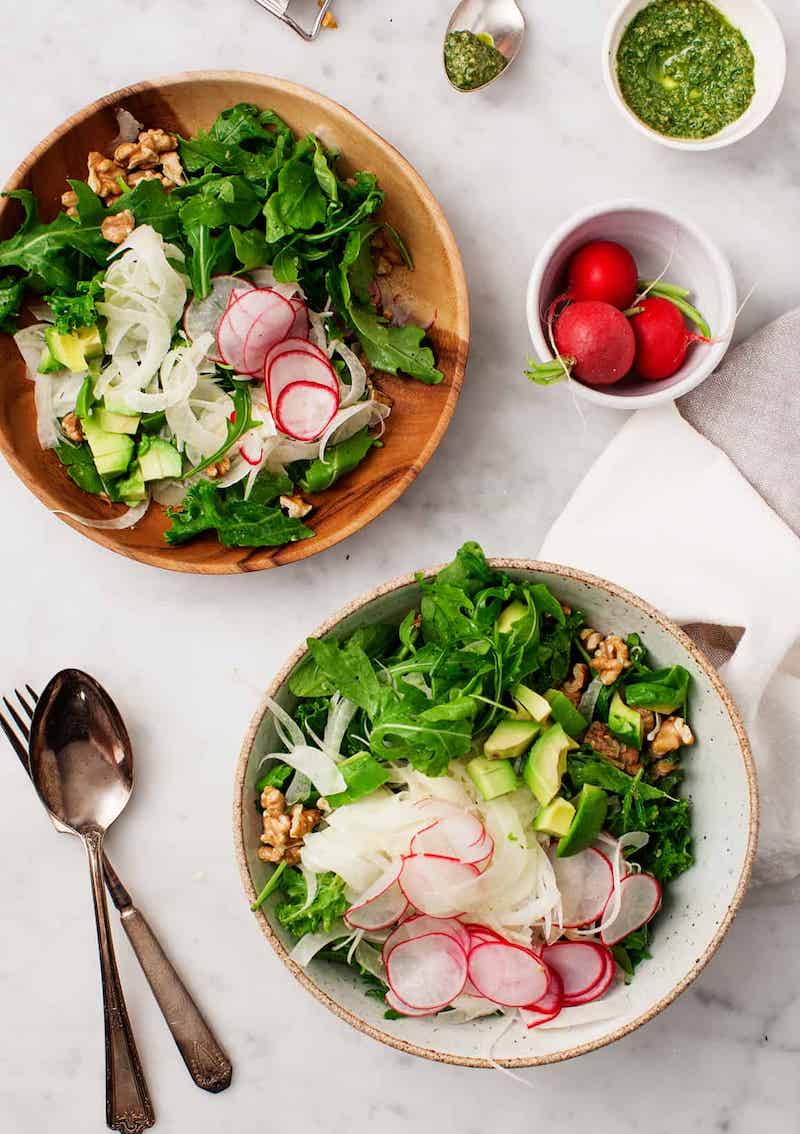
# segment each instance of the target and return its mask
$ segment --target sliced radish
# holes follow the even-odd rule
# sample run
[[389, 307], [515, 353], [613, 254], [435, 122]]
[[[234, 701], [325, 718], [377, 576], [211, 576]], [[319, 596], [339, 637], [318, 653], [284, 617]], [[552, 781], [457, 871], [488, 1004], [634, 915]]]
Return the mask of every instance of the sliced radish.
[[605, 975], [607, 960], [607, 949], [593, 942], [583, 941], [560, 941], [546, 947], [543, 952], [543, 958], [548, 967], [557, 972], [562, 981], [563, 987], [562, 997], [566, 1003], [592, 989]]
[[[253, 288], [240, 294], [233, 294], [229, 305], [220, 322], [217, 334], [220, 353], [227, 365], [242, 373], [252, 373], [246, 368], [253, 363], [256, 347], [268, 332], [278, 336], [271, 339], [255, 370], [261, 370], [268, 347], [287, 334], [294, 320], [294, 310], [288, 300], [271, 289]], [[247, 350], [248, 336], [257, 323], [261, 326], [258, 336], [254, 339], [248, 357]], [[261, 327], [262, 316], [265, 321]]]
[[491, 856], [494, 846], [493, 841], [478, 818], [469, 812], [461, 811], [437, 820], [416, 833], [411, 841], [410, 850], [412, 854], [425, 853], [457, 858], [460, 862], [469, 863], [483, 862]]
[[306, 340], [308, 337], [310, 325], [308, 315], [308, 309], [304, 300], [296, 296], [289, 300], [294, 310], [295, 314], [294, 320], [287, 337], [296, 338]]
[[520, 1015], [523, 1022], [528, 1029], [531, 1029], [554, 1020], [561, 1012], [561, 1005], [546, 1013], [535, 1009], [520, 1008]]
[[475, 925], [465, 926], [468, 930], [470, 943], [470, 951], [478, 945], [488, 942], [504, 942], [505, 939], [486, 927]]
[[388, 1006], [400, 1014], [407, 1016], [422, 1017], [434, 1014], [440, 1009], [419, 1009], [413, 1008], [400, 1000], [390, 988], [385, 995], [385, 1000]]
[[379, 877], [344, 914], [344, 920], [354, 928], [374, 931], [389, 927], [401, 918], [406, 911], [408, 903], [397, 882], [402, 865], [402, 861], [388, 867]]
[[291, 329], [294, 319], [294, 311], [289, 302], [273, 291], [264, 301], [264, 310], [252, 324], [245, 338], [243, 359], [246, 373], [255, 375], [263, 372], [266, 356], [275, 344], [283, 340]]
[[561, 1007], [563, 1000], [563, 984], [560, 974], [553, 968], [546, 966], [548, 973], [548, 985], [546, 993], [534, 1003], [525, 1007], [533, 1011], [546, 1015], [555, 1014]]
[[[183, 328], [189, 340], [193, 341], [204, 333], [212, 333], [216, 344], [219, 325], [231, 302], [233, 296], [253, 289], [253, 285], [248, 280], [228, 275], [212, 277], [210, 293], [203, 299], [193, 298], [187, 306], [183, 318]], [[207, 355], [213, 361], [222, 363], [223, 359], [216, 348]]]
[[468, 895], [474, 896], [473, 884], [479, 873], [475, 866], [461, 862], [456, 859], [437, 855], [413, 854], [405, 858], [399, 880], [400, 885], [408, 900], [417, 910], [430, 916], [446, 918], [455, 916], [463, 911]]
[[601, 939], [605, 945], [611, 946], [623, 940], [627, 935], [649, 922], [658, 910], [662, 899], [662, 888], [657, 879], [649, 873], [631, 873], [622, 878], [619, 891], [620, 901], [618, 914], [601, 930]]
[[389, 953], [396, 945], [404, 941], [431, 933], [444, 933], [452, 937], [466, 953], [470, 949], [470, 938], [464, 926], [455, 919], [446, 918], [437, 918], [422, 914], [417, 914], [402, 921], [387, 938], [382, 949], [382, 957], [385, 965]]
[[548, 971], [530, 950], [512, 943], [499, 941], [479, 944], [469, 953], [469, 977], [481, 995], [495, 1003], [510, 1007], [522, 1007], [535, 1003], [547, 992], [549, 981]]
[[319, 347], [307, 340], [290, 335], [273, 347], [265, 360], [264, 375], [267, 381], [272, 363], [283, 354], [295, 351], [307, 353], [314, 355], [330, 366], [330, 361], [326, 353]]
[[573, 1007], [594, 1001], [604, 994], [613, 980], [616, 968], [614, 959], [610, 951], [606, 950], [604, 961], [604, 967], [600, 977], [592, 986], [581, 993], [562, 997], [562, 1007]]
[[299, 382], [305, 382], [328, 387], [337, 395], [337, 407], [340, 396], [339, 383], [334, 370], [322, 351], [318, 351], [309, 344], [305, 344], [299, 349], [282, 351], [269, 361], [266, 384], [268, 401], [274, 416], [283, 391], [289, 386]]
[[445, 1007], [463, 990], [467, 977], [467, 957], [460, 945], [449, 934], [433, 933], [399, 943], [392, 949], [387, 959], [387, 977], [390, 988], [398, 998], [412, 1008], [434, 1010]]
[[564, 927], [570, 929], [589, 925], [600, 918], [613, 889], [613, 871], [609, 859], [597, 849], [590, 847], [570, 857], [560, 858], [555, 854], [550, 855], [557, 885], [561, 895]]
[[337, 412], [338, 406], [338, 395], [328, 387], [309, 382], [295, 382], [283, 389], [275, 407], [275, 419], [279, 429], [293, 439], [301, 441], [312, 441], [319, 437]]

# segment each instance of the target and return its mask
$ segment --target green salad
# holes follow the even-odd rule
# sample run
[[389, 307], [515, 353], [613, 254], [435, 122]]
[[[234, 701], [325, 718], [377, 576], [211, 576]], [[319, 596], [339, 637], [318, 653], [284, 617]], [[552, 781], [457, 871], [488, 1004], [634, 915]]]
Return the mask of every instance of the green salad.
[[648, 953], [664, 892], [693, 862], [690, 801], [682, 795], [683, 753], [695, 740], [688, 722], [691, 674], [681, 666], [658, 667], [639, 636], [589, 626], [583, 613], [565, 606], [545, 582], [520, 581], [490, 567], [477, 543], [467, 543], [448, 567], [420, 583], [420, 603], [397, 624], [367, 624], [344, 636], [308, 640], [308, 655], [289, 680], [293, 711], [270, 701], [280, 749], [266, 756], [256, 789], [264, 828], [258, 857], [275, 867], [254, 908], [271, 898], [276, 919], [297, 941], [293, 956], [303, 965], [316, 956], [351, 964], [366, 977], [371, 993], [386, 998], [389, 1015], [423, 1015], [447, 1009], [466, 1019], [517, 1006], [529, 1028], [600, 999], [611, 1004]]
[[13, 332], [25, 307], [39, 320], [14, 335], [35, 387], [39, 441], [59, 458], [67, 475], [85, 492], [128, 506], [126, 513], [88, 524], [120, 528], [135, 524], [153, 500], [168, 507], [167, 541], [173, 545], [210, 532], [227, 546], [273, 546], [310, 537], [314, 499], [362, 463], [377, 445], [392, 409], [376, 384], [375, 374], [404, 375], [430, 385], [443, 380], [423, 329], [392, 305], [390, 276], [414, 267], [401, 236], [377, 216], [385, 198], [373, 172], [342, 173], [337, 153], [312, 134], [299, 139], [276, 113], [243, 103], [223, 111], [207, 130], [185, 139], [157, 127], [145, 128], [124, 111], [118, 112], [121, 134], [108, 153], [89, 152], [87, 181], [70, 180], [55, 220], [42, 221], [30, 190], [14, 191], [23, 215], [17, 232], [0, 244], [0, 327]]

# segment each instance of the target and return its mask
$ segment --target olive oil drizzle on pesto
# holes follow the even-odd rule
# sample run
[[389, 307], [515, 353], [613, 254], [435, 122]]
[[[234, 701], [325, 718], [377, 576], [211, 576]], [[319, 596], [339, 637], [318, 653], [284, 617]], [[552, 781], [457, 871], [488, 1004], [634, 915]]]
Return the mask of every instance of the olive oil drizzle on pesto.
[[715, 134], [742, 115], [751, 102], [755, 88], [753, 55], [745, 38], [719, 11], [705, 0], [655, 0], [631, 21], [622, 38], [617, 54], [617, 71], [620, 88], [626, 102], [642, 121], [663, 135], [688, 138], [704, 138]]
[[472, 90], [482, 86], [497, 76], [507, 66], [508, 61], [494, 45], [490, 37], [486, 35], [477, 35], [469, 31], [463, 30], [450, 32], [446, 38], [444, 46], [444, 61], [447, 74], [451, 82], [461, 90]]

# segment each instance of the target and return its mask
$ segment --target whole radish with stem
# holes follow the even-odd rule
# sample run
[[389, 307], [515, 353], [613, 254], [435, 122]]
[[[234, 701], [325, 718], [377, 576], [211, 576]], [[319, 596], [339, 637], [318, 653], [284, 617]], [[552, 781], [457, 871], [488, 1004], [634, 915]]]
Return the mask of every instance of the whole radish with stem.
[[573, 377], [590, 385], [601, 386], [616, 383], [628, 374], [634, 362], [635, 341], [629, 320], [618, 308], [602, 301], [578, 301], [567, 306], [556, 319], [552, 327], [552, 335], [557, 357], [546, 363], [531, 364], [525, 374], [532, 381], [542, 384], [548, 384], [566, 377]]
[[637, 304], [630, 316], [630, 325], [635, 341], [635, 358], [636, 372], [643, 380], [656, 381], [671, 377], [682, 367], [691, 343], [709, 343], [712, 339], [707, 335], [694, 333], [687, 330], [683, 314], [674, 299], [655, 295], [644, 299]]

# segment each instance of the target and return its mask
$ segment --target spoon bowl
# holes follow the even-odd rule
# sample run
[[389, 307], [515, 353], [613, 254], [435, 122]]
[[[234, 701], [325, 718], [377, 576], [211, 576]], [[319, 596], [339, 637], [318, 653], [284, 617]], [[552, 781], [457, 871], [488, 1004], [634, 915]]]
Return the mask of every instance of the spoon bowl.
[[38, 702], [32, 723], [30, 757], [32, 778], [45, 805], [53, 816], [79, 836], [92, 828], [107, 829], [125, 808], [133, 787], [133, 766], [131, 745], [124, 723], [113, 701], [95, 679], [78, 670], [63, 670], [51, 680]]
[[521, 49], [525, 31], [525, 20], [523, 14], [515, 0], [462, 0], [456, 7], [446, 28], [446, 36], [455, 31], [468, 31], [476, 35], [489, 35], [498, 51], [506, 58], [507, 64], [500, 72], [479, 86], [467, 88], [459, 87], [447, 76], [452, 87], [462, 94], [484, 89], [505, 74]]

